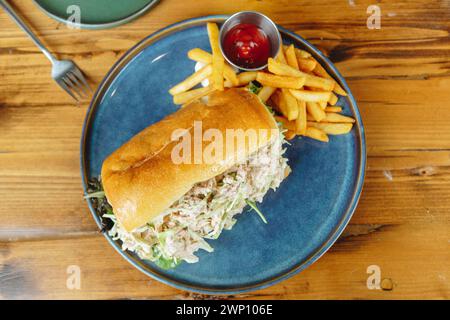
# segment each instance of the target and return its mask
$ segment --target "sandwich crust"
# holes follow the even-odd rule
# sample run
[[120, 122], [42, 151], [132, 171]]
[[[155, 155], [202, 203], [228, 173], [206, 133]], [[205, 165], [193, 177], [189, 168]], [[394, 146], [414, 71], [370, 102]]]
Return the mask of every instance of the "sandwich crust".
[[[145, 224], [160, 214], [192, 188], [194, 184], [210, 179], [222, 173], [237, 163], [241, 159], [246, 159], [249, 155], [270, 142], [275, 137], [278, 127], [273, 117], [257, 96], [244, 89], [229, 89], [223, 92], [217, 91], [210, 95], [207, 104], [200, 101], [194, 101], [184, 106], [179, 110], [145, 129], [132, 138], [109, 156], [103, 163], [101, 174], [105, 194], [118, 220], [127, 231], [131, 231]], [[173, 161], [172, 152], [184, 137], [180, 134], [177, 139], [173, 139], [173, 133], [178, 129], [187, 129], [184, 133], [193, 136], [194, 121], [201, 121], [202, 129], [202, 134], [209, 129], [218, 129], [225, 138], [227, 129], [242, 130], [265, 130], [269, 134], [259, 136], [255, 144], [248, 141], [244, 146], [237, 144], [233, 151], [223, 149], [223, 156], [221, 161], [195, 163], [191, 160], [187, 163], [177, 163]], [[210, 143], [202, 140], [191, 139], [190, 144], [193, 150], [200, 148], [204, 151]]]

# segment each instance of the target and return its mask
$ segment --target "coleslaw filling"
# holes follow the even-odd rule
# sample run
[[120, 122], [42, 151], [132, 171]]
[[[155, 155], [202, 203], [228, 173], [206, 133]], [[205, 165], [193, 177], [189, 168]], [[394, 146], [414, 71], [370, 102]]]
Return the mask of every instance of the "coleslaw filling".
[[108, 233], [113, 239], [122, 241], [122, 249], [136, 253], [140, 258], [152, 261], [164, 268], [173, 268], [182, 261], [193, 263], [198, 262], [198, 257], [194, 254], [201, 249], [212, 253], [213, 249], [205, 239], [217, 239], [223, 230], [230, 230], [236, 222], [235, 216], [243, 211], [248, 201], [255, 202], [261, 202], [265, 194], [271, 189], [275, 190], [285, 177], [288, 169], [287, 159], [283, 157], [285, 151], [283, 147], [284, 137], [281, 132], [279, 137], [253, 154], [245, 161], [232, 167], [224, 173], [206, 181], [195, 184], [188, 192], [160, 215], [141, 227], [129, 232], [122, 227], [113, 214], [104, 214], [103, 217], [111, 219], [114, 224]]

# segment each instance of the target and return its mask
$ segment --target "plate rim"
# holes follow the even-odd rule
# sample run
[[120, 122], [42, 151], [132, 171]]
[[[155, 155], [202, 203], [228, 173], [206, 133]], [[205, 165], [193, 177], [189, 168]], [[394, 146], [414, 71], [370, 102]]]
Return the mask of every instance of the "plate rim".
[[95, 24], [89, 23], [84, 23], [76, 24], [66, 20], [59, 16], [49, 11], [40, 4], [38, 0], [33, 0], [33, 3], [43, 12], [48, 16], [53, 19], [57, 21], [65, 24], [72, 27], [79, 27], [82, 29], [93, 30], [108, 29], [116, 27], [125, 24], [134, 20], [141, 16], [158, 4], [162, 0], [149, 0], [149, 3], [142, 8], [136, 12], [124, 18], [112, 22]]
[[[353, 193], [345, 211], [336, 226], [329, 234], [326, 240], [302, 262], [298, 263], [288, 271], [247, 286], [222, 287], [214, 286], [200, 286], [180, 281], [165, 275], [154, 269], [152, 270], [139, 259], [139, 261], [127, 251], [123, 251], [120, 247], [103, 229], [101, 219], [96, 212], [89, 198], [87, 202], [92, 216], [108, 242], [116, 249], [123, 258], [140, 271], [154, 279], [175, 288], [203, 294], [238, 294], [265, 288], [285, 280], [306, 269], [320, 258], [336, 241], [344, 230], [356, 210], [363, 188], [366, 170], [367, 156], [365, 133], [360, 111], [349, 87], [345, 80], [331, 61], [318, 49], [299, 35], [278, 25], [277, 26], [281, 31], [307, 47], [309, 52], [314, 53], [326, 62], [325, 68], [333, 71], [338, 81], [348, 94], [348, 98], [355, 117], [355, 129], [358, 130], [360, 151], [357, 176]], [[158, 30], [140, 41], [122, 55], [120, 59], [115, 62], [103, 79], [96, 91], [87, 110], [83, 125], [80, 146], [80, 167], [84, 194], [87, 192], [87, 170], [85, 164], [85, 151], [87, 134], [91, 118], [109, 85], [129, 62], [145, 48], [161, 38], [177, 31], [200, 25], [207, 22], [213, 22], [222, 23], [229, 15], [207, 15], [188, 19], [180, 21]]]

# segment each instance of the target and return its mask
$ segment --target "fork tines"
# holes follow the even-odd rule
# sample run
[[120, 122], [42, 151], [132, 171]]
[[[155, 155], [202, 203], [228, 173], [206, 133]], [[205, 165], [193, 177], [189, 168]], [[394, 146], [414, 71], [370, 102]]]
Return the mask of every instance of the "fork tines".
[[92, 91], [90, 87], [80, 70], [76, 67], [67, 71], [61, 78], [57, 80], [57, 83], [70, 95], [77, 101], [88, 97], [88, 91]]

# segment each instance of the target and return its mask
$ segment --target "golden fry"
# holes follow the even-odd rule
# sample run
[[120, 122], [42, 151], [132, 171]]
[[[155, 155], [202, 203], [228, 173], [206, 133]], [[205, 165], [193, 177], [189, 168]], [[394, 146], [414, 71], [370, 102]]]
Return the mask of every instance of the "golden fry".
[[282, 76], [299, 77], [304, 77], [304, 74], [298, 70], [295, 69], [286, 64], [271, 58], [269, 58], [268, 61], [268, 70], [272, 73]]
[[233, 68], [227, 64], [225, 64], [224, 67], [224, 76], [226, 80], [230, 81], [233, 86], [237, 86], [239, 85], [239, 81], [237, 76]]
[[169, 92], [170, 94], [175, 95], [186, 91], [192, 88], [201, 82], [205, 79], [212, 75], [213, 69], [212, 65], [210, 64], [205, 66], [181, 82], [170, 89]]
[[322, 66], [321, 64], [316, 61], [317, 63], [314, 69], [313, 68], [313, 73], [323, 78], [332, 79], [332, 78], [328, 73]]
[[222, 91], [224, 88], [224, 84], [223, 77], [225, 62], [219, 47], [219, 29], [216, 23], [207, 23], [207, 29], [213, 57], [212, 59], [213, 73], [212, 75], [214, 88]]
[[298, 90], [294, 90], [290, 89], [292, 95], [299, 100], [302, 100], [308, 102], [313, 102], [328, 101], [330, 93], [332, 92], [324, 91], [316, 91]]
[[308, 86], [322, 89], [326, 91], [332, 91], [335, 85], [334, 80], [330, 79], [326, 79], [311, 75], [298, 70], [288, 65], [275, 60], [269, 57], [268, 62], [268, 68], [270, 72], [279, 75], [283, 76], [300, 77], [305, 77], [305, 85]]
[[318, 103], [322, 110], [325, 110], [327, 106], [327, 102], [325, 101], [318, 101], [320, 102], [316, 102]]
[[306, 134], [307, 124], [306, 102], [298, 100], [297, 102], [298, 108], [298, 116], [295, 123], [296, 125], [296, 132], [300, 135], [304, 135]]
[[279, 50], [279, 52], [275, 59], [280, 62], [286, 64], [287, 64], [287, 62], [286, 58], [284, 54], [283, 46], [281, 46]]
[[311, 57], [311, 54], [308, 52], [307, 51], [296, 48], [295, 49], [295, 53], [298, 59], [299, 58], [306, 59]]
[[288, 65], [296, 69], [299, 69], [299, 64], [298, 66], [297, 58], [295, 54], [295, 50], [294, 45], [291, 44], [291, 45], [286, 48], [285, 51], [286, 60]]
[[341, 123], [353, 123], [356, 121], [353, 118], [336, 113], [326, 113], [326, 118], [322, 121], [326, 122]]
[[309, 73], [313, 71], [317, 63], [316, 61], [310, 58], [297, 58], [298, 65], [300, 70], [304, 72]]
[[334, 89], [335, 83], [333, 79], [327, 79], [307, 74], [306, 73], [307, 76], [305, 80], [305, 85], [316, 88], [319, 88], [325, 91], [330, 91]]
[[275, 92], [276, 88], [267, 86], [263, 86], [260, 91], [259, 90], [258, 96], [261, 100], [263, 103], [267, 102], [274, 92]]
[[338, 97], [333, 93], [330, 95], [330, 99], [328, 101], [329, 104], [334, 106], [337, 102], [338, 101]]
[[332, 135], [340, 135], [345, 134], [351, 131], [353, 124], [351, 123], [330, 123], [320, 122], [322, 123], [308, 121], [307, 125], [309, 126], [307, 127], [314, 127], [322, 130], [326, 133]]
[[176, 104], [185, 104], [194, 100], [196, 100], [206, 95], [207, 95], [213, 91], [213, 88], [209, 87], [204, 87], [196, 89], [195, 89], [177, 94], [173, 96], [173, 102]]
[[246, 71], [248, 72], [243, 72], [237, 75], [238, 78], [239, 86], [247, 85], [250, 82], [256, 80], [258, 72], [252, 71]]
[[334, 85], [333, 91], [338, 94], [343, 96], [347, 96], [347, 92], [336, 82], [335, 83], [335, 87]]
[[342, 107], [336, 106], [338, 107], [334, 106], [329, 106], [325, 108], [325, 112], [335, 113], [339, 113], [342, 112]]
[[281, 91], [285, 101], [287, 110], [287, 117], [289, 121], [297, 119], [298, 115], [298, 108], [297, 101], [294, 96], [290, 93], [288, 89], [283, 88]]
[[[206, 64], [211, 64], [212, 62], [212, 55], [209, 53], [199, 48], [193, 48], [195, 49], [191, 49], [188, 53], [188, 57], [192, 60]], [[239, 81], [237, 76], [233, 68], [229, 65], [225, 63], [224, 68], [224, 76], [225, 78], [228, 82], [229, 87], [232, 87], [239, 86]]]
[[329, 139], [327, 135], [323, 130], [313, 127], [308, 127], [306, 131], [306, 136], [323, 142], [329, 142]]
[[203, 50], [199, 48], [194, 48], [190, 50], [189, 50], [187, 54], [189, 59], [206, 64], [208, 64], [212, 63], [212, 56], [210, 53]]
[[292, 140], [294, 137], [295, 139], [296, 133], [295, 131], [287, 130], [289, 131], [285, 132], [285, 136], [286, 140]]
[[275, 119], [276, 121], [281, 123], [284, 129], [286, 129], [292, 131], [296, 131], [295, 123], [293, 121], [289, 121], [287, 118], [278, 116], [275, 116]]
[[298, 89], [302, 88], [306, 78], [294, 77], [280, 76], [262, 72], [258, 72], [257, 75], [256, 80], [265, 86], [269, 86], [279, 88], [283, 88]]
[[282, 114], [287, 118], [288, 118], [289, 112], [287, 105], [286, 99], [284, 95], [283, 95], [281, 91], [277, 91], [277, 99], [276, 99], [278, 103], [277, 105], [281, 114]]
[[306, 102], [306, 108], [308, 113], [312, 116], [315, 121], [319, 122], [325, 119], [326, 118], [326, 114], [317, 103], [313, 102]]
[[334, 80], [320, 64], [321, 63], [317, 63], [316, 67], [314, 68], [313, 73], [323, 78], [329, 79], [333, 80], [334, 84], [332, 90], [336, 93], [343, 96], [347, 96], [347, 94], [345, 90]]
[[[224, 88], [230, 88], [234, 87], [234, 86], [231, 81], [230, 81], [227, 79], [225, 79], [224, 82]], [[211, 81], [210, 83], [212, 83]]]

